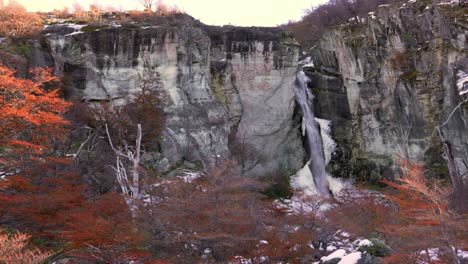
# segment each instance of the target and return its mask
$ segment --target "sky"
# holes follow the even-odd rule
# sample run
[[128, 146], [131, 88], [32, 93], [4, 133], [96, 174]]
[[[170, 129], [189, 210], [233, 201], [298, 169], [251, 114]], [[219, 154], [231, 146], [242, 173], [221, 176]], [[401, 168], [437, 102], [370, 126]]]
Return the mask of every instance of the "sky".
[[[224, 25], [229, 24], [241, 26], [274, 26], [288, 22], [290, 20], [297, 20], [301, 18], [305, 10], [315, 5], [326, 2], [328, 0], [226, 0], [165, 0], [166, 5], [176, 5], [187, 13], [206, 24], [217, 25]], [[55, 8], [60, 9], [66, 6], [71, 7], [75, 0], [16, 0], [31, 11], [50, 11]], [[90, 4], [97, 3], [102, 6], [113, 6], [119, 9], [121, 8], [127, 10], [141, 9], [142, 6], [138, 0], [81, 0], [77, 1], [85, 8]]]

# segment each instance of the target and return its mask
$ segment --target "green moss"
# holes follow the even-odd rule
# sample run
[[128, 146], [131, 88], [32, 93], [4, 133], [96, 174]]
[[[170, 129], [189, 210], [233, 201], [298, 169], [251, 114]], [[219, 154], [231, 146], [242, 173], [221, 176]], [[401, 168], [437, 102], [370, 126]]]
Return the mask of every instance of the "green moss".
[[408, 83], [412, 84], [413, 86], [417, 79], [417, 78], [420, 73], [416, 69], [412, 69], [406, 72], [402, 75], [401, 76], [402, 79]]
[[220, 103], [224, 105], [227, 105], [228, 101], [224, 90], [223, 87], [226, 78], [225, 74], [217, 74], [213, 69], [212, 72], [212, 89], [215, 96]]
[[16, 42], [11, 44], [10, 47], [11, 51], [16, 54], [24, 57], [25, 56], [29, 54], [31, 50], [29, 45], [28, 44], [28, 43], [22, 41], [20, 42]]
[[99, 29], [105, 28], [105, 26], [103, 25], [88, 25], [81, 28], [82, 33], [83, 32], [90, 32], [95, 31]]
[[318, 95], [321, 91], [321, 88], [317, 87], [315, 87], [311, 88], [311, 89], [314, 95]]
[[449, 17], [456, 22], [463, 23], [468, 23], [468, 8], [464, 7], [459, 8], [461, 7], [458, 5], [445, 5], [441, 6], [444, 13], [445, 14]]

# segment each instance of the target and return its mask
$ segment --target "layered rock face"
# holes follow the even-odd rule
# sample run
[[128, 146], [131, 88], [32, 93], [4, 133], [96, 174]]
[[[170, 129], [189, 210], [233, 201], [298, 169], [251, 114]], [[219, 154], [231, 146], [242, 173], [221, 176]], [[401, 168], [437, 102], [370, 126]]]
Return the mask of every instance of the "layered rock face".
[[[248, 149], [252, 148], [262, 155], [261, 163], [249, 173], [258, 174], [264, 171], [272, 171], [280, 169], [288, 171], [300, 168], [304, 161], [304, 151], [302, 145], [302, 141], [298, 136], [298, 128], [299, 122], [293, 122], [295, 103], [294, 85], [299, 50], [299, 46], [291, 39], [285, 37], [279, 28], [265, 28], [261, 31], [233, 28], [220, 35], [217, 28], [207, 28], [212, 40], [212, 57], [213, 89], [219, 100], [228, 110], [231, 132], [231, 143]], [[279, 36], [282, 40], [278, 41]]]
[[[141, 91], [145, 74], [156, 73], [161, 81], [151, 87], [164, 95], [163, 108], [166, 115], [166, 126], [158, 149], [153, 160], [160, 171], [166, 172], [184, 160], [202, 162], [206, 168], [224, 159], [230, 158], [229, 144], [239, 144], [239, 138], [252, 145], [258, 153], [263, 153], [267, 158], [253, 170], [257, 176], [278, 168], [283, 162], [296, 169], [302, 165], [303, 155], [299, 133], [293, 124], [294, 99], [293, 82], [299, 48], [283, 39], [282, 32], [276, 29], [252, 29], [207, 27], [187, 16], [180, 16], [174, 24], [155, 26], [108, 26], [104, 28], [84, 28], [61, 25], [47, 28], [44, 33], [49, 44], [49, 51], [53, 58], [56, 75], [63, 76], [67, 83], [66, 92], [88, 102], [111, 101], [116, 104], [124, 104], [134, 94]], [[291, 156], [283, 155], [290, 145]]]
[[450, 141], [454, 158], [462, 174], [468, 172], [468, 125], [467, 120], [468, 112], [467, 103], [454, 112], [453, 111], [468, 95], [463, 92], [463, 81], [459, 79], [468, 72], [467, 45], [467, 8], [452, 4], [432, 4], [427, 1], [411, 1], [407, 3], [381, 6], [358, 24], [341, 26], [326, 35], [312, 51], [313, 66], [306, 67], [305, 70], [312, 80], [310, 87], [316, 95], [315, 111], [318, 117], [332, 120], [334, 138], [339, 145], [329, 168], [333, 174], [347, 177], [352, 176], [365, 179], [378, 179], [381, 175], [391, 177], [395, 170], [394, 161], [400, 157], [425, 163], [428, 167], [431, 175], [440, 176], [448, 173], [446, 164], [442, 157], [441, 141], [437, 132], [437, 126], [445, 124], [441, 129], [446, 139]]

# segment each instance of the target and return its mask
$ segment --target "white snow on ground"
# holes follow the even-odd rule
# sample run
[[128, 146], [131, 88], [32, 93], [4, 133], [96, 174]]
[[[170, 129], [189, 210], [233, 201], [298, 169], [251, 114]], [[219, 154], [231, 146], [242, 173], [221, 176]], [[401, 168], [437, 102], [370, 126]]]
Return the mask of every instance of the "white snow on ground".
[[87, 25], [79, 24], [65, 24], [66, 26], [72, 28], [76, 30], [74, 31], [79, 31], [85, 26]]
[[370, 240], [366, 239], [362, 239], [364, 240], [358, 240], [354, 243], [357, 243], [359, 247], [367, 246], [371, 246], [373, 244]]
[[431, 261], [432, 264], [432, 261], [436, 262], [440, 261], [439, 255], [440, 253], [440, 249], [436, 248], [430, 248], [419, 252], [419, 255], [423, 257], [424, 260], [418, 260], [417, 259], [416, 264], [428, 264], [430, 263], [425, 260], [429, 258]]
[[[180, 172], [179, 176], [177, 176], [173, 178], [169, 178], [162, 181], [154, 184], [151, 186], [156, 187], [160, 186], [164, 187], [175, 182], [175, 178], [177, 178], [183, 180], [183, 182], [187, 183], [191, 183], [202, 176], [203, 175], [201, 172], [188, 170], [184, 170]], [[160, 197], [152, 196], [148, 194], [143, 194], [142, 197], [142, 201], [147, 205], [160, 203], [163, 199], [164, 198]]]
[[197, 179], [201, 177], [202, 174], [199, 172], [189, 171], [187, 170], [182, 172], [182, 175], [176, 177], [183, 179], [184, 182], [186, 183], [190, 183]]
[[468, 260], [468, 251], [460, 250], [457, 251], [457, 257], [458, 255], [459, 259], [464, 260]]
[[235, 256], [232, 258], [236, 261], [227, 263], [230, 264], [239, 263], [242, 264], [252, 264], [252, 260], [250, 259], [245, 258], [241, 256]]
[[339, 264], [357, 264], [360, 259], [361, 259], [362, 255], [362, 253], [360, 252], [353, 252], [343, 257], [338, 263]]
[[454, 5], [458, 4], [458, 0], [448, 0], [450, 1], [446, 1], [438, 4], [438, 6], [449, 5]]
[[468, 93], [468, 73], [460, 70], [457, 72], [457, 83], [458, 91], [460, 95], [463, 95]]
[[[318, 195], [313, 178], [312, 174], [309, 167], [309, 163], [305, 163], [307, 164], [301, 169], [295, 175], [291, 177], [291, 185], [294, 189], [299, 190], [305, 194], [310, 196], [313, 195]], [[333, 194], [338, 194], [347, 184], [339, 179], [331, 177], [328, 173], [327, 178], [329, 182], [330, 188]]]
[[342, 258], [346, 255], [346, 251], [343, 249], [338, 249], [329, 255], [321, 258], [321, 261], [325, 262], [336, 258]]

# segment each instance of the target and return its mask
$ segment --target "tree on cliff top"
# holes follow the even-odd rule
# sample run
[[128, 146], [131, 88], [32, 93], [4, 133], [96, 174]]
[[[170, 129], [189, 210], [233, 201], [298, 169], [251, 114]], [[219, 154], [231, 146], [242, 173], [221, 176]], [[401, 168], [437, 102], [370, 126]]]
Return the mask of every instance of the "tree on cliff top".
[[295, 37], [303, 46], [308, 47], [313, 46], [314, 43], [320, 39], [325, 30], [332, 26], [348, 22], [351, 18], [353, 23], [357, 24], [360, 23], [358, 17], [362, 17], [367, 16], [367, 13], [376, 9], [379, 5], [393, 2], [389, 0], [331, 0], [326, 3], [312, 8], [308, 10], [301, 20], [297, 22], [291, 22], [284, 26], [294, 33]]
[[150, 12], [152, 12], [154, 3], [156, 1], [152, 0], [139, 0], [139, 1], [143, 6], [145, 11]]
[[20, 38], [27, 36], [33, 35], [41, 30], [42, 21], [40, 17], [36, 14], [27, 12], [27, 10], [21, 5], [14, 1], [10, 1], [8, 5], [1, 9], [0, 10], [0, 35], [7, 36], [15, 39]]

